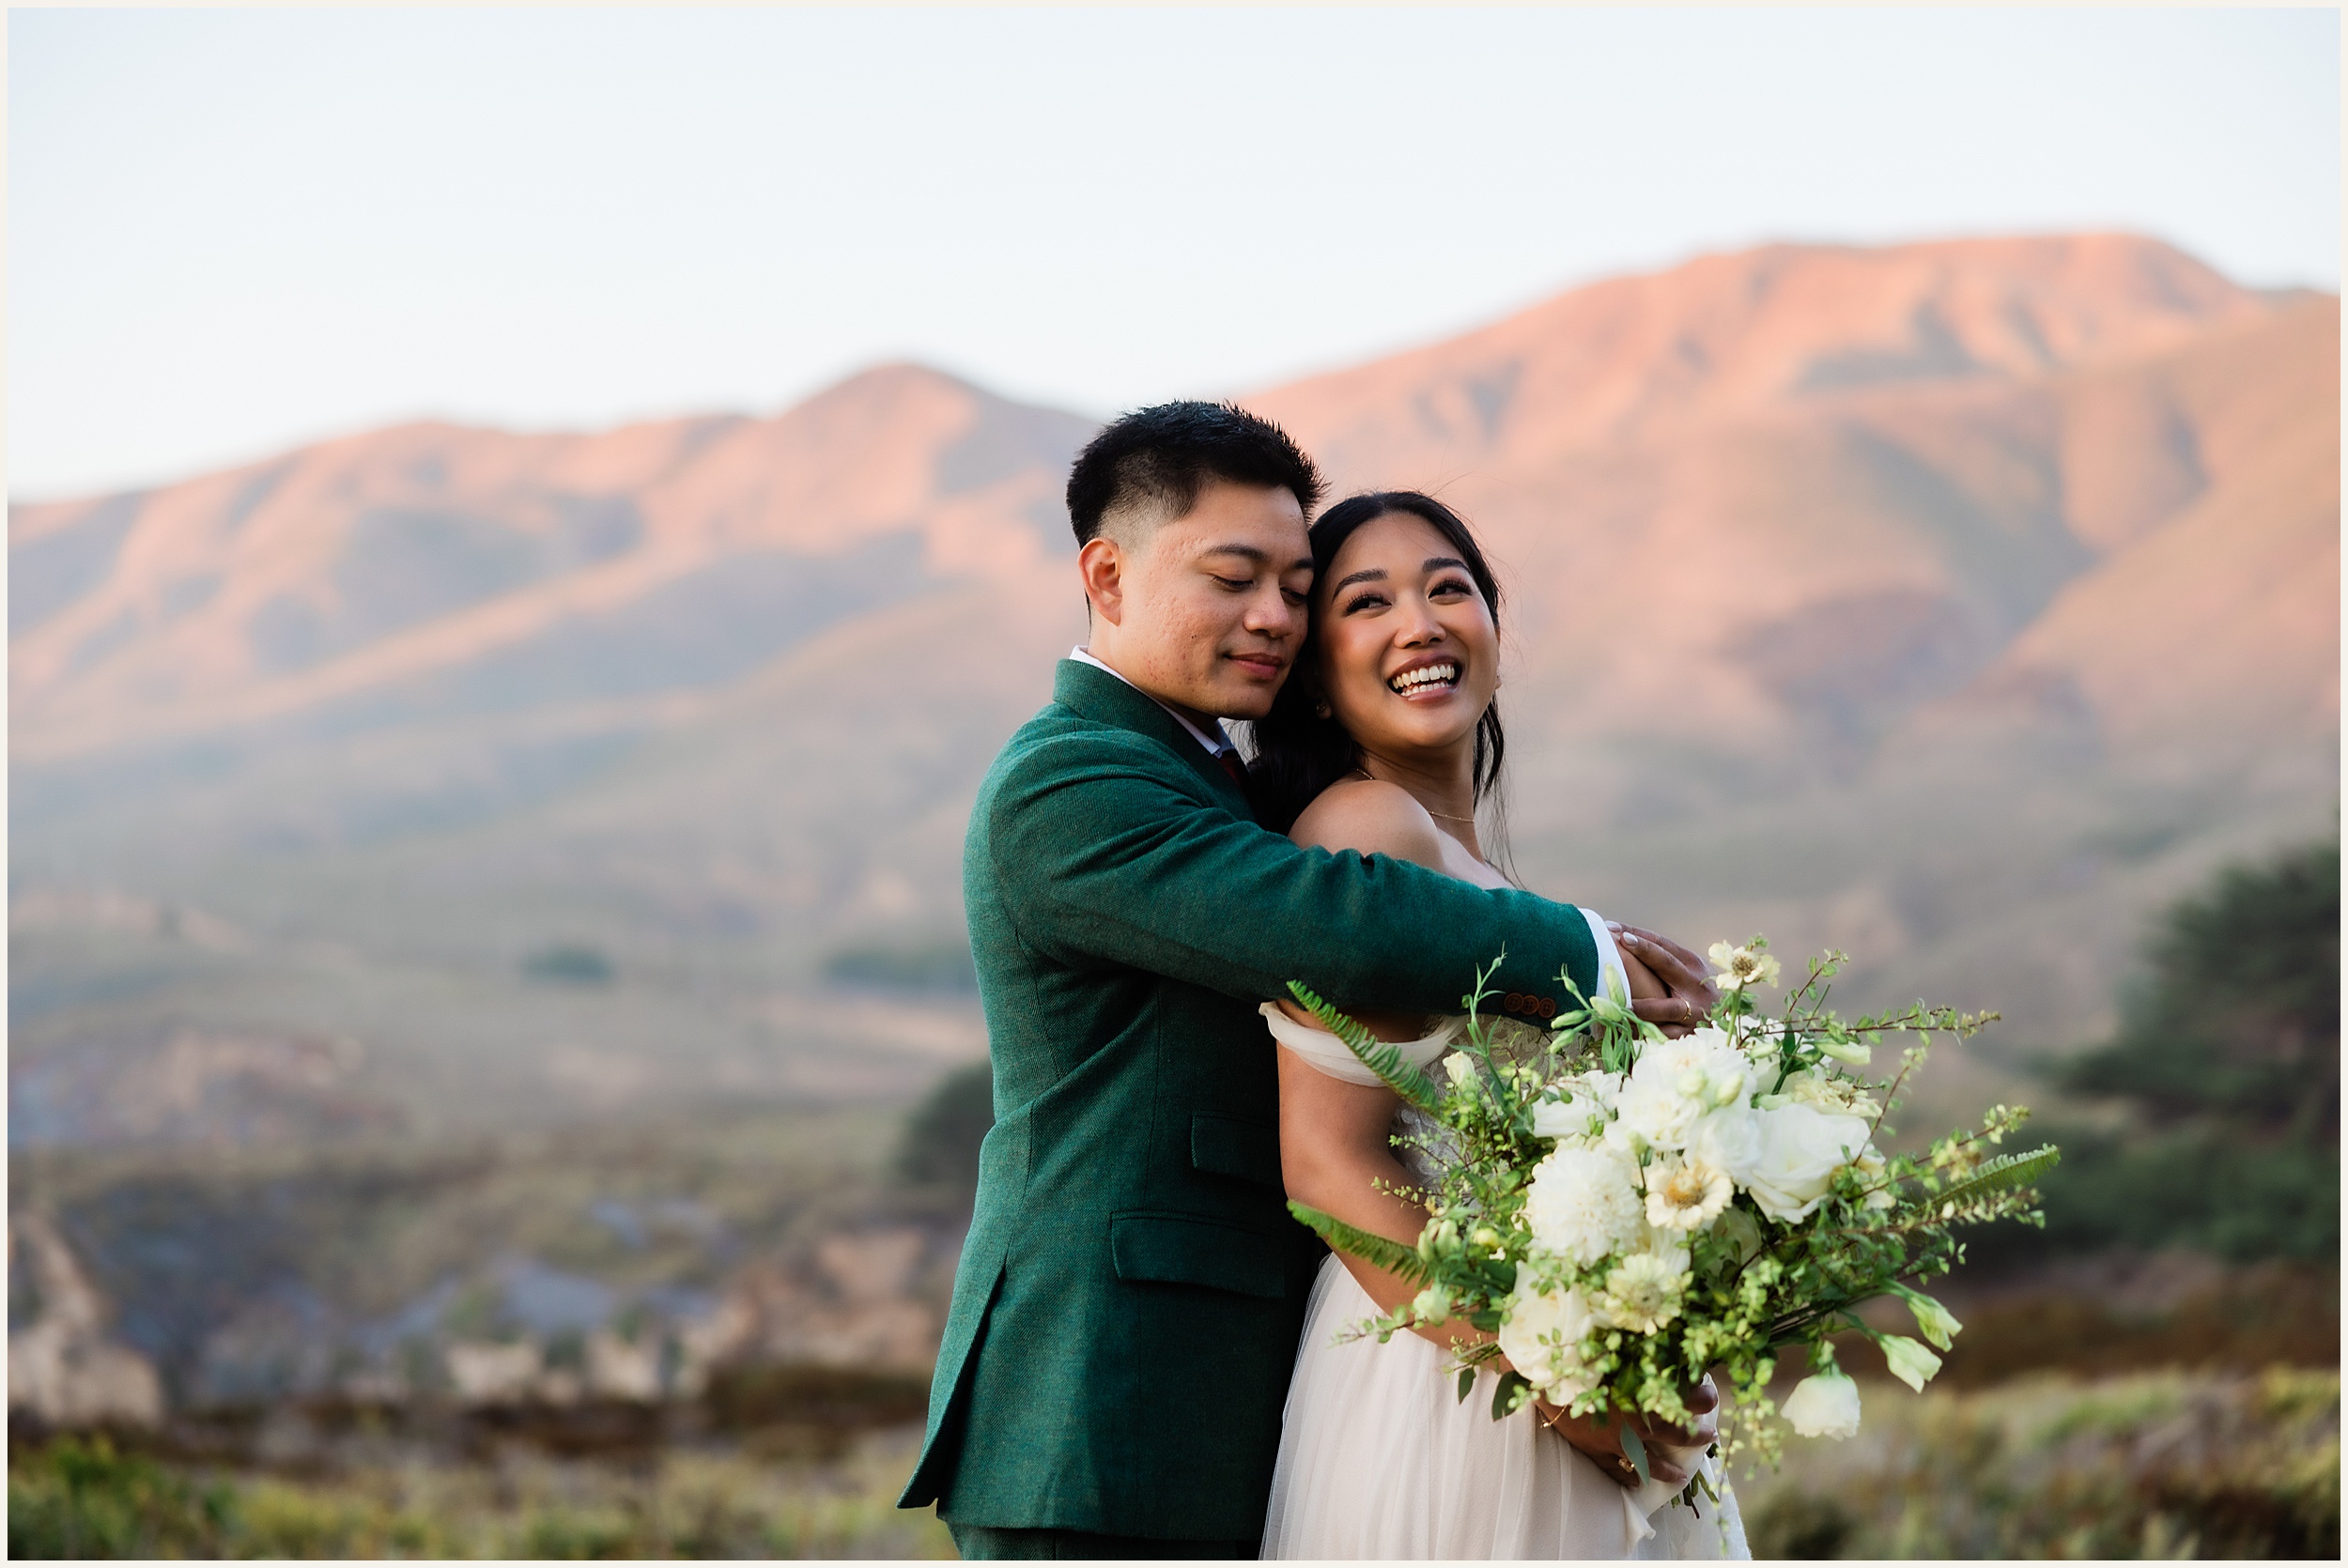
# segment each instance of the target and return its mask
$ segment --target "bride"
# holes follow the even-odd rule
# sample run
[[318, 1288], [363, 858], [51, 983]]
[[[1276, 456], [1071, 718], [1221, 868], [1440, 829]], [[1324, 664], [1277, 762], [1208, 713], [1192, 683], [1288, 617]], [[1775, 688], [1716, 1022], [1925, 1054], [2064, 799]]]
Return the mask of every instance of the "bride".
[[[1718, 1398], [1707, 1378], [1688, 1397], [1704, 1424], [1696, 1432], [1643, 1424], [1652, 1479], [1642, 1487], [1605, 1420], [1574, 1420], [1545, 1402], [1496, 1422], [1489, 1415], [1497, 1374], [1488, 1369], [1463, 1403], [1448, 1372], [1452, 1344], [1491, 1338], [1460, 1320], [1380, 1342], [1346, 1330], [1411, 1299], [1414, 1287], [1348, 1255], [1331, 1254], [1316, 1280], [1291, 1382], [1261, 1553], [1264, 1558], [1747, 1558], [1735, 1497], [1706, 1451]], [[1508, 884], [1479, 839], [1475, 812], [1498, 779], [1505, 740], [1492, 699], [1498, 686], [1497, 583], [1465, 523], [1440, 502], [1413, 491], [1357, 495], [1327, 510], [1310, 530], [1316, 575], [1309, 638], [1288, 686], [1258, 727], [1249, 783], [1262, 819], [1305, 844], [1406, 858], [1483, 886]], [[1300, 1008], [1264, 1005], [1279, 1050], [1280, 1153], [1290, 1196], [1398, 1241], [1416, 1241], [1426, 1212], [1397, 1192], [1425, 1178], [1417, 1148], [1389, 1142], [1415, 1115]], [[1636, 999], [1666, 996], [1662, 979], [1703, 985], [1696, 957], [1648, 932], [1610, 926], [1593, 933]], [[1448, 1047], [1459, 1022], [1362, 1013], [1361, 1022], [1423, 1067]], [[1670, 1500], [1698, 1465], [1722, 1499], [1691, 1508]], [[1534, 1045], [1546, 1032], [1499, 1018], [1492, 1029]]]

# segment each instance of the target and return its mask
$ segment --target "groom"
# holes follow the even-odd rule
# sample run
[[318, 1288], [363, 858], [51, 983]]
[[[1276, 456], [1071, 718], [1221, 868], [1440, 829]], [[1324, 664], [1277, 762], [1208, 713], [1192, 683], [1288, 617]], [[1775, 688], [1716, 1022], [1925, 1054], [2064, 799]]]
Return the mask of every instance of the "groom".
[[[1313, 571], [1305, 521], [1321, 488], [1314, 465], [1277, 427], [1230, 407], [1187, 401], [1138, 411], [1105, 428], [1076, 459], [1066, 491], [1090, 615], [1089, 642], [1058, 666], [1053, 700], [1010, 740], [979, 790], [965, 847], [966, 913], [991, 1042], [996, 1111], [934, 1382], [925, 1446], [900, 1506], [938, 1505], [965, 1558], [1254, 1557], [1262, 1529], [1290, 1374], [1321, 1244], [1284, 1210], [1274, 1049], [1256, 1007], [1297, 978], [1349, 1006], [1428, 1014], [1458, 1012], [1477, 967], [1506, 955], [1492, 983], [1511, 1013], [1553, 1016], [1562, 969], [1586, 992], [1597, 987], [1606, 930], [1579, 910], [1513, 890], [1487, 891], [1404, 862], [1303, 848], [1256, 824], [1222, 720], [1265, 715], [1302, 645]], [[1686, 1022], [1711, 1000], [1702, 979], [1659, 957], [1679, 995], [1638, 1004], [1657, 1022]]]

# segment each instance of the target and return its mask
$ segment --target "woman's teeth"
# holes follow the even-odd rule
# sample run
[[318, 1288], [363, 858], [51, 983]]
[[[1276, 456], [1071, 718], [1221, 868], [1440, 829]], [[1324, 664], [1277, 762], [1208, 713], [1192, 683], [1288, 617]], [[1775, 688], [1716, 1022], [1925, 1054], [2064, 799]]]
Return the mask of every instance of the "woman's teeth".
[[1459, 678], [1459, 668], [1454, 664], [1445, 663], [1410, 670], [1393, 679], [1389, 684], [1391, 688], [1399, 694], [1407, 694], [1430, 684], [1454, 685]]

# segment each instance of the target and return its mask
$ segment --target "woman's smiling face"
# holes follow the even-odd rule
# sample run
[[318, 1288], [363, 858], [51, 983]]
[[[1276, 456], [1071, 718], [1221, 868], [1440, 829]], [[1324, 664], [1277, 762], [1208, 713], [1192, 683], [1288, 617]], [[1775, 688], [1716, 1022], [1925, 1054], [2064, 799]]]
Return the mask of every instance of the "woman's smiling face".
[[1492, 615], [1458, 549], [1432, 526], [1412, 513], [1388, 512], [1357, 529], [1342, 545], [1314, 593], [1317, 674], [1336, 717], [1368, 753], [1397, 757], [1467, 745], [1498, 686], [1498, 638]]

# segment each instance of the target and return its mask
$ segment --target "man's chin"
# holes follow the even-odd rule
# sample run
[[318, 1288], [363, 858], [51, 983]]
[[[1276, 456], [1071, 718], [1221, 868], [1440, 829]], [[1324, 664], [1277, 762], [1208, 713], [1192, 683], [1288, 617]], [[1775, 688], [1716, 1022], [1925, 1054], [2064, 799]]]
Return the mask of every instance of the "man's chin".
[[1221, 719], [1232, 721], [1256, 721], [1267, 716], [1273, 706], [1278, 690], [1278, 682], [1264, 686], [1251, 682], [1244, 686], [1218, 692], [1216, 705], [1212, 711]]

